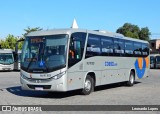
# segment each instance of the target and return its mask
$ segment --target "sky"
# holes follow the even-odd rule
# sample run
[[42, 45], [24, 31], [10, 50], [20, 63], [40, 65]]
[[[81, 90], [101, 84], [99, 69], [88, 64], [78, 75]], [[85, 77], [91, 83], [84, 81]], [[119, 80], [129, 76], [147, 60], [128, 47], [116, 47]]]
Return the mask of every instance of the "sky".
[[9, 34], [16, 36], [22, 36], [24, 33], [24, 29], [28, 27], [39, 27], [45, 29], [43, 30], [50, 29], [70, 28], [74, 18], [75, 18], [78, 24], [79, 28], [93, 30], [105, 30], [109, 31], [114, 32], [125, 23], [129, 23], [137, 25], [141, 28], [144, 27], [148, 27], [150, 31], [153, 35], [151, 37], [153, 38], [160, 37], [160, 0], [0, 0], [0, 39], [5, 38]]

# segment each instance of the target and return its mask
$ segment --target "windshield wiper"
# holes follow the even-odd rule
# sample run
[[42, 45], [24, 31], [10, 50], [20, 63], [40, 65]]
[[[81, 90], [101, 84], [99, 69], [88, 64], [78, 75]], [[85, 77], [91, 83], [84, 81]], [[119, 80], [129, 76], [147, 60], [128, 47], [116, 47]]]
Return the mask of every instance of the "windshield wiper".
[[[34, 58], [35, 58], [36, 54], [32, 59], [31, 57], [31, 60], [26, 70], [27, 71], [29, 72], [29, 68], [31, 64], [32, 63]], [[44, 65], [45, 63], [45, 67], [48, 73], [49, 70], [48, 65], [47, 66], [45, 61]]]
[[27, 68], [26, 71], [27, 71], [30, 72], [28, 71], [31, 64], [36, 55], [36, 53], [32, 59], [31, 57], [30, 63], [29, 63]]
[[44, 63], [47, 71], [48, 73], [49, 71], [48, 65], [46, 65], [46, 62]]

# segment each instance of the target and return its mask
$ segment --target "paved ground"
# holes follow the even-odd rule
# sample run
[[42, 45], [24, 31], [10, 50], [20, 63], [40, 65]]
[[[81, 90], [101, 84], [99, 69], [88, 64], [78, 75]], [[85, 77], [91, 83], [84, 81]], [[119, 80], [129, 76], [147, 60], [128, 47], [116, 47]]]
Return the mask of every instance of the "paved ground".
[[[136, 83], [133, 87], [127, 87], [122, 84], [113, 84], [105, 86], [97, 87], [94, 93], [91, 94], [87, 96], [79, 95], [79, 91], [75, 91], [64, 93], [54, 93], [50, 94], [46, 92], [23, 91], [22, 91], [20, 87], [19, 77], [19, 72], [0, 72], [0, 105], [160, 105], [160, 70], [151, 70], [150, 75], [150, 77], [139, 80]], [[156, 113], [158, 114], [158, 112], [154, 112]]]

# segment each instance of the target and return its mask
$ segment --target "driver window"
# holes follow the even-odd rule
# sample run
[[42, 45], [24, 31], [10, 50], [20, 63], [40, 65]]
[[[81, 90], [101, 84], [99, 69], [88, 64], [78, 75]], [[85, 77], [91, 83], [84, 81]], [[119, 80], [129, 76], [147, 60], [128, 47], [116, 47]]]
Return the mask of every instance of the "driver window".
[[81, 60], [81, 56], [82, 58], [81, 53], [81, 42], [79, 41], [71, 41], [71, 44], [69, 52], [69, 58], [72, 59]]
[[69, 60], [68, 58], [69, 67], [70, 67], [79, 62], [79, 60], [80, 62], [83, 56], [84, 46], [85, 45], [86, 33], [73, 33], [71, 36], [69, 50]]

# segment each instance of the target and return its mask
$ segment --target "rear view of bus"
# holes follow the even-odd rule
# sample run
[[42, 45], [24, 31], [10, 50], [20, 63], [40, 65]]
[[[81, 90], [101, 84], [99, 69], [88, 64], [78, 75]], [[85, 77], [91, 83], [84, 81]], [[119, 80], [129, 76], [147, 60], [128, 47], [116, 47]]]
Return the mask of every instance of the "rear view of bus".
[[2, 71], [6, 71], [13, 70], [14, 66], [14, 65], [13, 62], [14, 64], [14, 59], [13, 54], [11, 49], [0, 49], [0, 70]]

